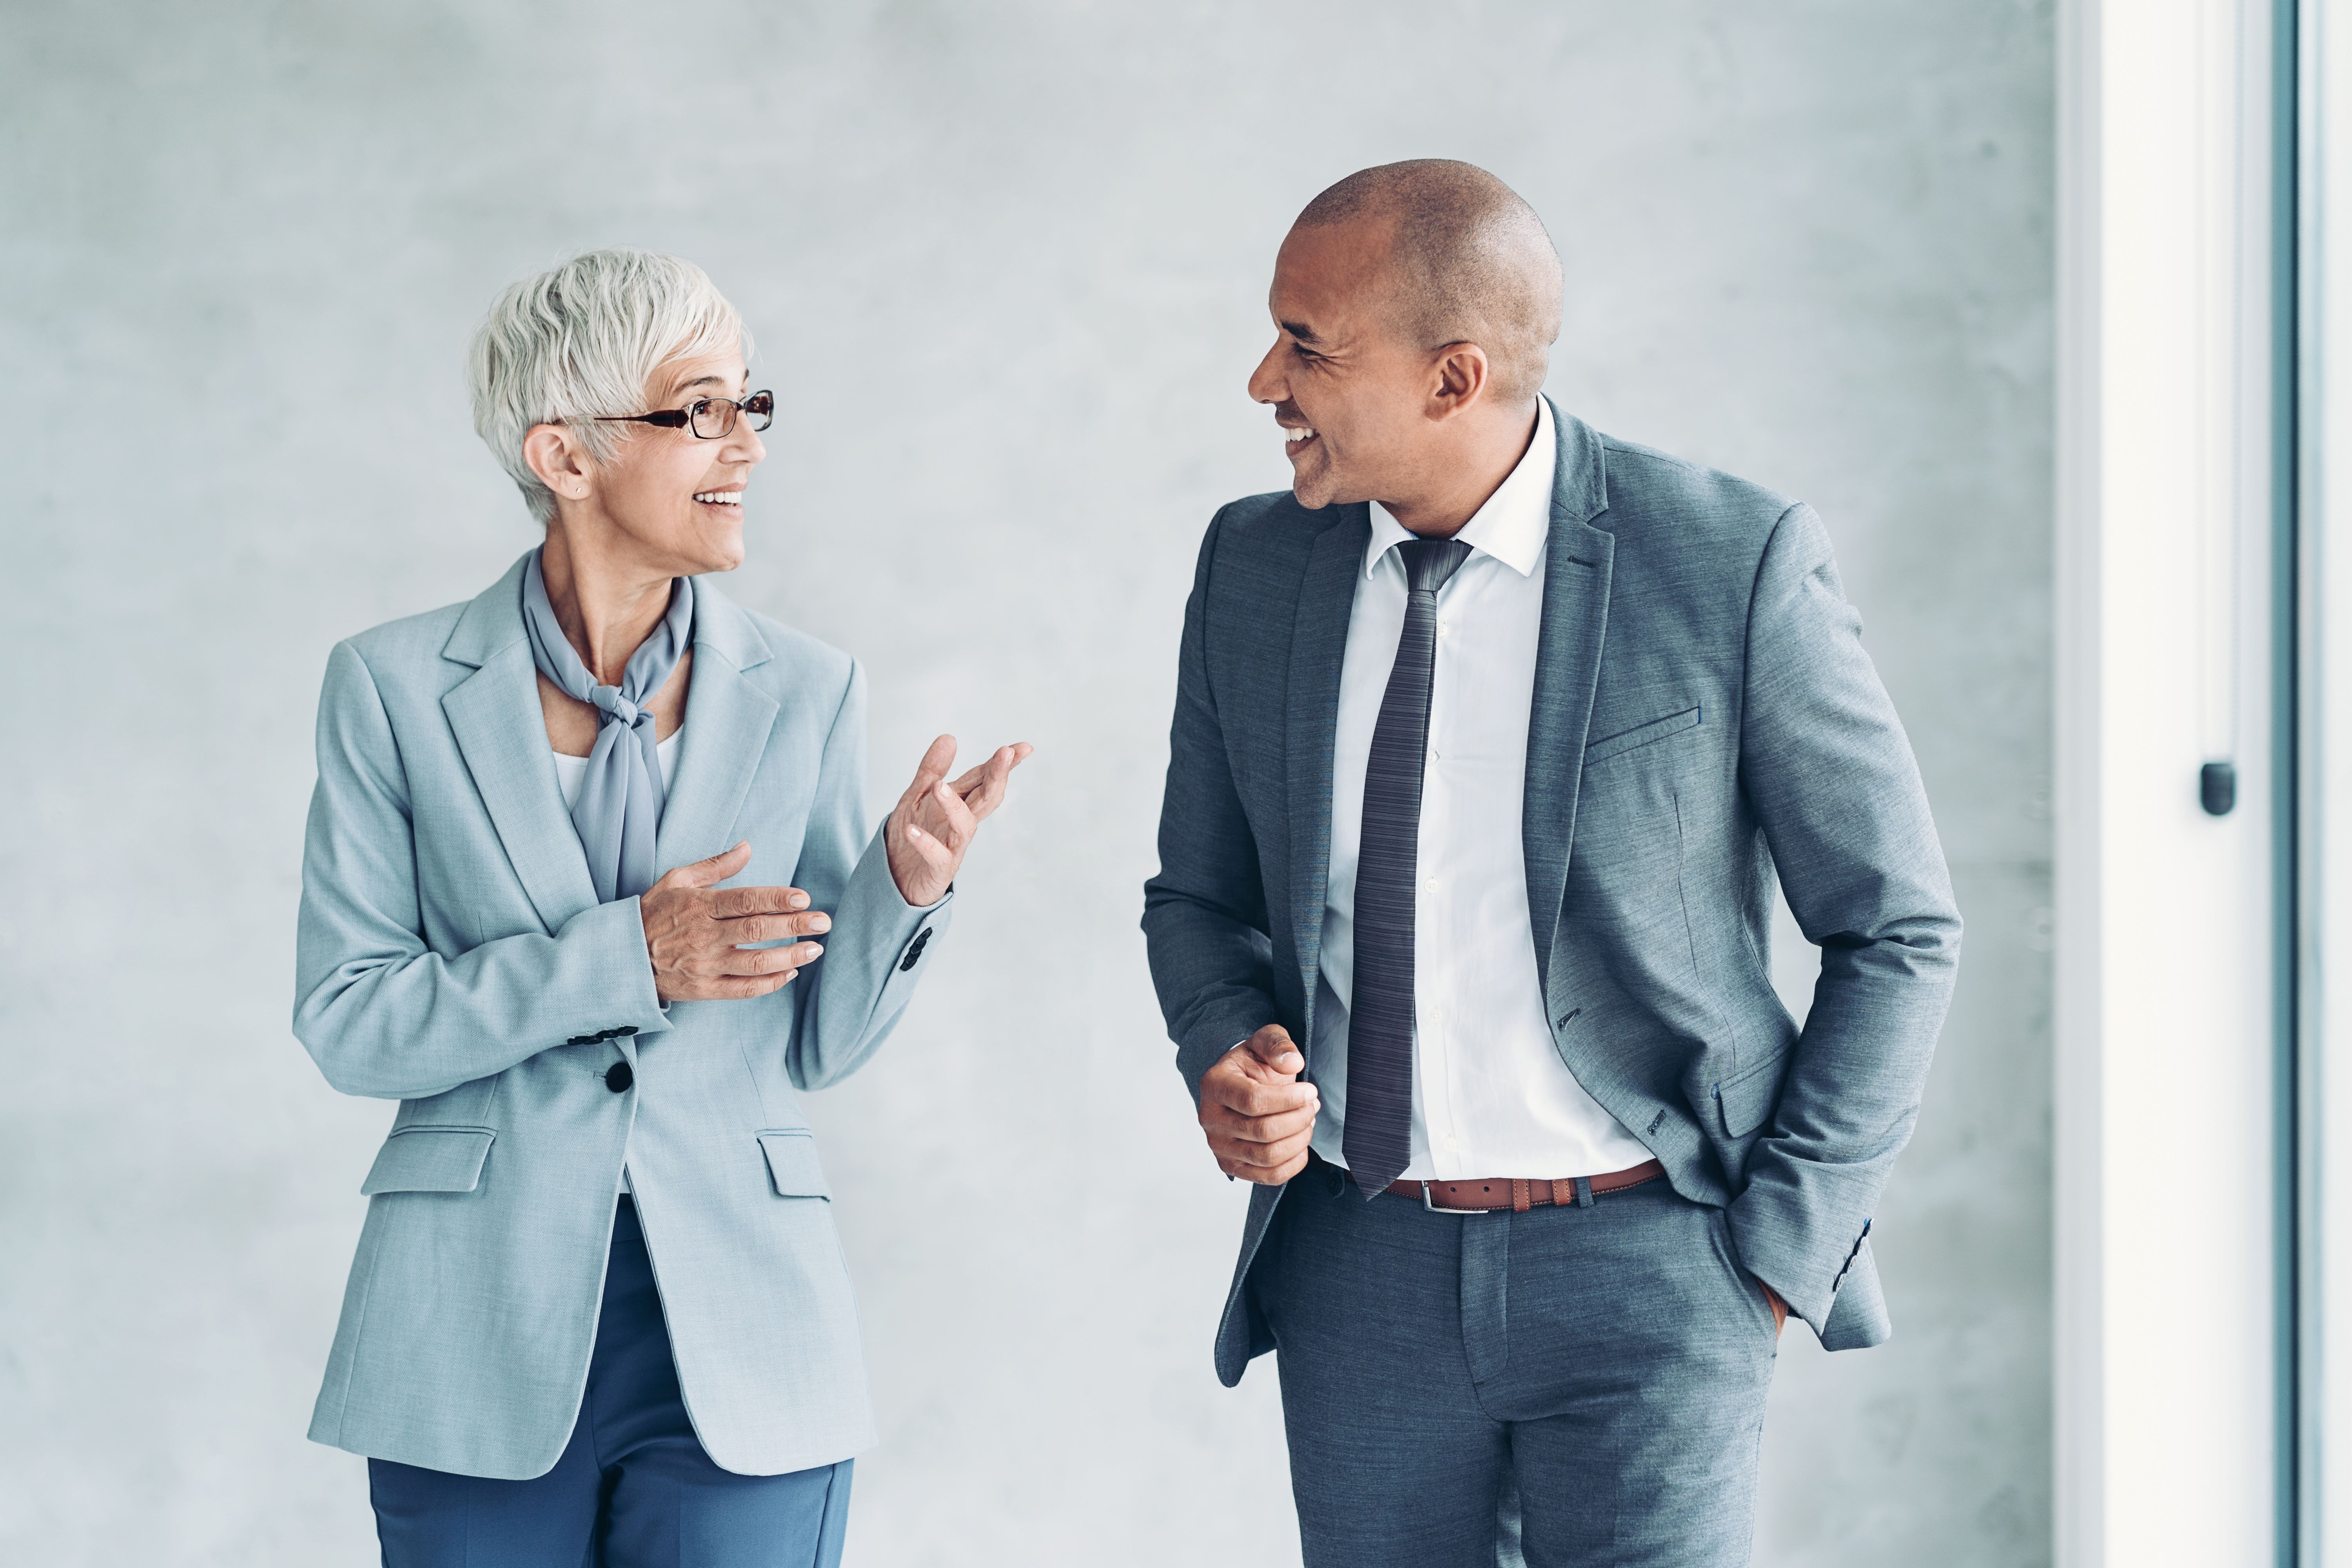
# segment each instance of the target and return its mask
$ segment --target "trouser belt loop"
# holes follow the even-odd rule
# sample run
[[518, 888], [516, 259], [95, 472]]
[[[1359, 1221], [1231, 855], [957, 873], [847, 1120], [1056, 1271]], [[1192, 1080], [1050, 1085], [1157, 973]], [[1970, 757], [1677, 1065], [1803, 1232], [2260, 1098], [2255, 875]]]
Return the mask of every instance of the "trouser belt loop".
[[1574, 1179], [1577, 1206], [1590, 1207], [1594, 1205], [1595, 1199], [1589, 1177], [1580, 1175]]

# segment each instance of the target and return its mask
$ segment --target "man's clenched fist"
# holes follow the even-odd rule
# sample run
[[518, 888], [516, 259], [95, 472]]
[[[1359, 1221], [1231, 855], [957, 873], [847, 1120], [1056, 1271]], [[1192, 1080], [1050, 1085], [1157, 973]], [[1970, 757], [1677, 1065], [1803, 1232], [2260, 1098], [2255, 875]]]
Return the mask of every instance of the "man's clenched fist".
[[1228, 1175], [1266, 1184], [1284, 1184], [1304, 1168], [1320, 1098], [1315, 1085], [1295, 1081], [1307, 1063], [1283, 1026], [1270, 1024], [1231, 1050], [1207, 1071], [1202, 1081], [1199, 1119], [1217, 1163]]

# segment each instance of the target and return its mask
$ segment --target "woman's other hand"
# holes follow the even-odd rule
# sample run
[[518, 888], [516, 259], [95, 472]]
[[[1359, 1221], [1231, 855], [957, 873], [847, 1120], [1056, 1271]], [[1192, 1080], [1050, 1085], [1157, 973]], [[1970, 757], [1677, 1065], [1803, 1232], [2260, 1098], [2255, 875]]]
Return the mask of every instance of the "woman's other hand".
[[808, 894], [792, 887], [714, 888], [714, 884], [741, 871], [751, 857], [748, 840], [716, 857], [671, 869], [640, 898], [640, 912], [658, 994], [663, 1001], [757, 998], [781, 989], [824, 951], [815, 942], [798, 941], [786, 947], [744, 950], [740, 944], [810, 937], [829, 930], [829, 916], [810, 910]]
[[984, 763], [949, 782], [946, 775], [958, 752], [953, 736], [941, 735], [928, 749], [910, 784], [889, 816], [885, 836], [888, 864], [902, 898], [912, 907], [925, 908], [944, 898], [982, 820], [1003, 802], [1012, 771], [1034, 750], [1026, 742], [999, 748]]

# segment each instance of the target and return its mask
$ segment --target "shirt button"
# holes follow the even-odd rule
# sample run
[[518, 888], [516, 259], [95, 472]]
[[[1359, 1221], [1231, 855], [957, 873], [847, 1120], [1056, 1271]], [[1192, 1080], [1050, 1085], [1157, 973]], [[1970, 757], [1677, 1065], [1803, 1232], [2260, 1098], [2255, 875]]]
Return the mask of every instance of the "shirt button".
[[615, 1093], [625, 1092], [632, 1087], [633, 1072], [628, 1064], [625, 1061], [614, 1063], [604, 1076], [608, 1089]]

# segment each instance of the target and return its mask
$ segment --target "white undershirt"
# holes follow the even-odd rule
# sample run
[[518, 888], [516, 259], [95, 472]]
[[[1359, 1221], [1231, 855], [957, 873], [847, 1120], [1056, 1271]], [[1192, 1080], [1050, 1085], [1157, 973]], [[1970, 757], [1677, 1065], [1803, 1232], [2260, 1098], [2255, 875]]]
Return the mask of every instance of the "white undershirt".
[[[567, 812], [574, 806], [584, 785], [589, 758], [551, 751], [562, 796]], [[656, 753], [665, 795], [675, 770], [676, 759], [683, 730], [683, 724], [666, 740], [657, 743]], [[632, 1191], [624, 1151], [625, 1160], [620, 1174], [618, 1191], [625, 1194]]]
[[[1474, 550], [1439, 594], [1434, 673], [1416, 859], [1414, 1090], [1407, 1179], [1563, 1178], [1622, 1170], [1650, 1159], [1650, 1151], [1580, 1087], [1559, 1056], [1548, 1024], [1534, 951], [1522, 834], [1524, 787], [1557, 455], [1552, 413], [1539, 399], [1538, 426], [1526, 456], [1457, 536]], [[1328, 876], [1315, 1018], [1314, 1074], [1323, 1102], [1312, 1142], [1324, 1160], [1344, 1165], [1345, 1064], [1354, 950], [1352, 919], [1369, 750], [1401, 637], [1408, 590], [1395, 546], [1413, 537], [1375, 501], [1364, 567], [1357, 578], [1344, 659], [1335, 739]]]
[[[567, 813], [574, 807], [584, 783], [589, 758], [551, 752], [556, 768], [559, 785]], [[657, 743], [656, 752], [665, 794], [675, 769], [676, 757], [683, 731], [682, 725], [667, 739]]]

